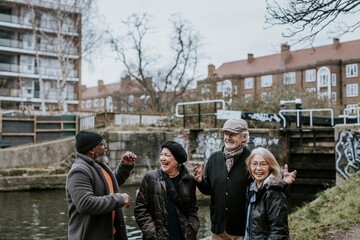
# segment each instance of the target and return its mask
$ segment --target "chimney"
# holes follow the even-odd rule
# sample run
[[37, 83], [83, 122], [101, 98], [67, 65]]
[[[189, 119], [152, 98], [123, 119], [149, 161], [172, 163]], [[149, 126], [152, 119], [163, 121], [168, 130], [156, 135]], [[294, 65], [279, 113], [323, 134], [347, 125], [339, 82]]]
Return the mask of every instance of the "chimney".
[[121, 82], [126, 83], [126, 82], [130, 82], [131, 80], [131, 79], [130, 75], [127, 75], [123, 78], [121, 78]]
[[248, 53], [247, 61], [248, 63], [252, 63], [254, 59], [254, 55], [252, 53]]
[[332, 49], [335, 50], [339, 47], [340, 43], [339, 39], [337, 38], [333, 38], [333, 42]]
[[211, 64], [209, 64], [208, 67], [208, 77], [211, 77], [215, 75], [216, 74], [215, 71], [215, 65]]
[[98, 86], [97, 87], [99, 92], [101, 92], [104, 88], [104, 81], [102, 80], [98, 80]]
[[289, 60], [291, 57], [290, 46], [287, 44], [282, 44], [281, 47], [281, 57], [282, 63], [286, 64]]

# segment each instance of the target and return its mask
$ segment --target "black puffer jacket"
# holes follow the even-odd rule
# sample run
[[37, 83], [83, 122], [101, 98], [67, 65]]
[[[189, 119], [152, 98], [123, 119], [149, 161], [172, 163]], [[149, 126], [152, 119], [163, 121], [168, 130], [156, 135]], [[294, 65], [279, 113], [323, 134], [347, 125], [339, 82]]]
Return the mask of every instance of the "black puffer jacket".
[[[164, 176], [161, 169], [148, 171], [143, 179], [138, 192], [134, 208], [134, 212], [137, 223], [143, 234], [143, 239], [147, 239], [168, 240], [168, 224], [166, 207], [167, 191]], [[177, 206], [176, 210], [178, 219], [181, 230], [186, 240], [195, 240], [199, 227], [199, 219], [197, 213], [198, 210], [196, 198], [196, 184], [193, 177], [182, 164], [180, 172], [182, 178], [177, 188], [177, 192], [182, 209], [181, 212]]]
[[249, 194], [249, 198], [250, 200], [255, 193], [256, 197], [255, 203], [250, 201], [251, 207], [249, 217], [249, 223], [248, 228], [249, 240], [289, 240], [288, 215], [288, 210], [286, 197], [283, 191], [283, 183], [281, 178], [276, 178], [271, 175], [264, 181], [262, 186], [256, 192], [253, 183], [252, 183]]

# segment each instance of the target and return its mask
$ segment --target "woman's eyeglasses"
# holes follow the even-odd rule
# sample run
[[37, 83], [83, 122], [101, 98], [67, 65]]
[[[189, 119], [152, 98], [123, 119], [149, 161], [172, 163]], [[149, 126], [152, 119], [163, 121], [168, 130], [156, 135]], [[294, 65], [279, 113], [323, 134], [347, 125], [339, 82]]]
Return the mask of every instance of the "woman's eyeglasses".
[[261, 163], [256, 162], [252, 162], [251, 165], [252, 168], [254, 168], [258, 167], [262, 169], [268, 166], [268, 163], [264, 162], [259, 162]]

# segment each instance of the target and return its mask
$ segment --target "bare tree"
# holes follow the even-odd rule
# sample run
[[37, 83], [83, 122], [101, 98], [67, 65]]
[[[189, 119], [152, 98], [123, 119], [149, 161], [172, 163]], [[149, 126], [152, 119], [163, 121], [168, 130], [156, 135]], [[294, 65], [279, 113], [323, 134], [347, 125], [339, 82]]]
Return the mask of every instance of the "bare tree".
[[[38, 33], [37, 35], [38, 23], [36, 17], [36, 13], [34, 7], [28, 3], [28, 6], [31, 11], [31, 15], [32, 35], [32, 41], [34, 44], [35, 56], [35, 60], [37, 69], [34, 70], [38, 72], [39, 78], [40, 93], [41, 107], [42, 114], [45, 115], [46, 111], [45, 100], [45, 94], [43, 90], [44, 89], [43, 85], [44, 86], [42, 78], [42, 71], [37, 71], [37, 70], [42, 68], [41, 65], [40, 56], [39, 51], [41, 50], [39, 45], [37, 41], [37, 39]], [[21, 107], [24, 108], [24, 106]]]
[[[118, 58], [125, 68], [125, 74], [129, 76], [140, 83], [143, 88], [145, 98], [148, 102], [148, 106], [152, 111], [159, 112], [168, 111], [174, 104], [179, 96], [183, 95], [186, 89], [195, 81], [197, 64], [199, 59], [199, 51], [201, 40], [198, 32], [194, 31], [190, 22], [181, 18], [179, 15], [172, 15], [170, 19], [172, 26], [172, 31], [170, 35], [170, 56], [165, 56], [166, 50], [163, 46], [151, 47], [146, 44], [147, 36], [155, 30], [151, 25], [152, 17], [144, 12], [140, 14], [132, 14], [123, 23], [127, 28], [127, 34], [120, 38], [112, 37], [112, 45], [117, 54]], [[156, 54], [154, 49], [159, 50]]]
[[[77, 88], [81, 87], [74, 84], [70, 84], [69, 78], [75, 79], [80, 77], [76, 69], [80, 69], [81, 59], [89, 55], [92, 51], [98, 47], [101, 42], [103, 36], [94, 25], [97, 16], [96, 11], [95, 0], [78, 0], [74, 1], [62, 0], [46, 2], [52, 6], [48, 6], [43, 10], [38, 6], [34, 5], [34, 1], [28, 0], [28, 6], [32, 13], [33, 36], [36, 52], [36, 62], [40, 79], [40, 91], [41, 101], [44, 102], [46, 91], [55, 93], [59, 111], [66, 113], [67, 109], [66, 99], [74, 100], [78, 99], [75, 93]], [[56, 77], [56, 84], [55, 88], [46, 89], [44, 86], [44, 75], [51, 75]], [[54, 61], [49, 58], [46, 59], [39, 56], [41, 51], [52, 52], [56, 60]], [[47, 68], [41, 63], [47, 61]], [[48, 19], [41, 19], [41, 15]]]
[[268, 26], [281, 25], [286, 25], [286, 32], [283, 33], [283, 37], [292, 39], [296, 42], [308, 42], [313, 43], [317, 35], [321, 32], [327, 31], [333, 37], [339, 38], [345, 34], [356, 31], [360, 26], [360, 17], [359, 19], [360, 4], [360, 0], [266, 0], [267, 4], [267, 9], [266, 22]]

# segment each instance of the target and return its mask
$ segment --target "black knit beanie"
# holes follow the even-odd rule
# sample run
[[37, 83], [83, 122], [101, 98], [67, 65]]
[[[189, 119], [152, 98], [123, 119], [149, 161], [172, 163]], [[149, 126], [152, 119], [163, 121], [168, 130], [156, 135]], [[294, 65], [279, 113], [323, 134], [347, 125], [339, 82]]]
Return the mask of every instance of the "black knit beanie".
[[93, 132], [85, 131], [81, 131], [75, 136], [76, 140], [76, 148], [79, 153], [85, 154], [100, 143], [103, 139], [103, 138], [100, 134]]
[[161, 149], [165, 148], [169, 149], [169, 150], [172, 154], [176, 160], [177, 162], [181, 164], [186, 162], [187, 160], [187, 154], [185, 150], [182, 146], [182, 145], [174, 141], [167, 141], [162, 145]]

